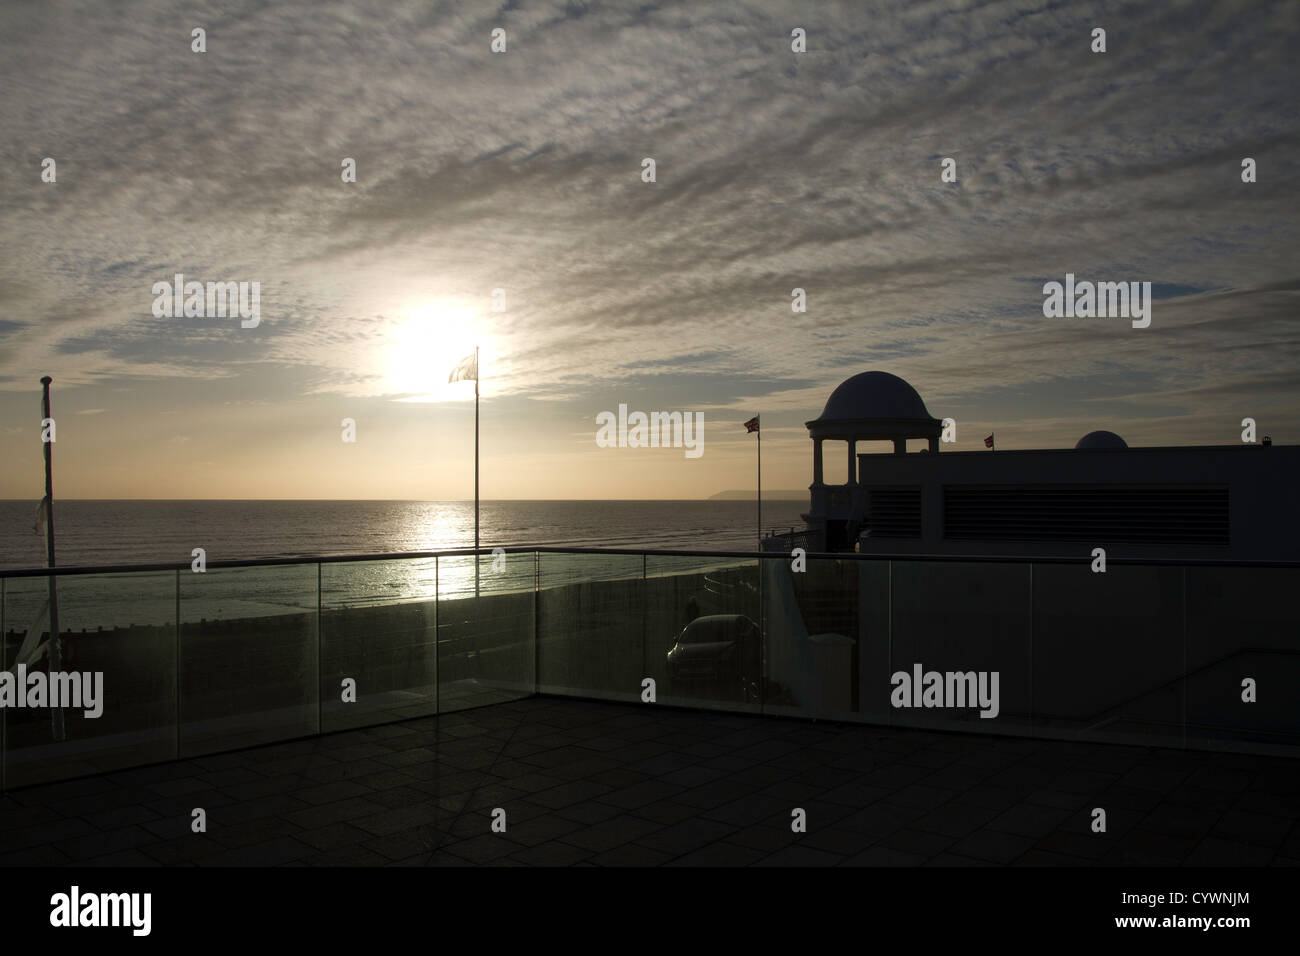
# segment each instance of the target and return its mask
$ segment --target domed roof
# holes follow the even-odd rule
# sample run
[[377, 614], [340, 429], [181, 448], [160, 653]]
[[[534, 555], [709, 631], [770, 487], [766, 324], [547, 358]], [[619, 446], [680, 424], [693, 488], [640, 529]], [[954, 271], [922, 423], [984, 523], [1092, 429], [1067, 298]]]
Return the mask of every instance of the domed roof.
[[852, 376], [843, 382], [832, 392], [820, 417], [821, 422], [856, 420], [913, 420], [929, 422], [933, 421], [919, 393], [907, 382], [898, 376], [882, 371], [868, 371]]
[[1096, 430], [1082, 437], [1075, 445], [1075, 450], [1127, 449], [1127, 444], [1122, 437], [1110, 431], [1104, 430]]

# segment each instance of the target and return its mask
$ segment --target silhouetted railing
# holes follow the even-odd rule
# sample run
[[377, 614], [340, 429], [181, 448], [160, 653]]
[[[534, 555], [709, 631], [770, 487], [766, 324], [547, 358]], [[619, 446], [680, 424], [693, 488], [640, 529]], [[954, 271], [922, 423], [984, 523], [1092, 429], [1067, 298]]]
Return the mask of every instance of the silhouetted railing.
[[[198, 573], [189, 564], [58, 569], [56, 576], [66, 674], [102, 674], [100, 699], [63, 708], [68, 739], [52, 740], [49, 704], [0, 707], [5, 788], [474, 707], [541, 693], [664, 705], [1026, 736], [1300, 755], [1300, 657], [1293, 597], [1300, 567], [1262, 564], [1171, 563], [1111, 560], [1105, 573], [1093, 573], [1089, 557], [1015, 560], [844, 554], [808, 555], [562, 548], [509, 549], [214, 562]], [[0, 571], [0, 666], [15, 678], [46, 683], [41, 617], [50, 571]]]

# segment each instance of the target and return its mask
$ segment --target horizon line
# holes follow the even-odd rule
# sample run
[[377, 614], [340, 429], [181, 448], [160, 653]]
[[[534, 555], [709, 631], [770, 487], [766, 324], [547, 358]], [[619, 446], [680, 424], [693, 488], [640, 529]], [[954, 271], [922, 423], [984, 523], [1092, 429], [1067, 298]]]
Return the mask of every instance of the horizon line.
[[[294, 498], [268, 497], [222, 498], [113, 498], [55, 497], [55, 502], [114, 502], [133, 501], [152, 502], [161, 501], [196, 502], [275, 501], [298, 502], [400, 502], [473, 503], [473, 498]], [[678, 502], [709, 501], [718, 500], [716, 496], [727, 492], [720, 492], [710, 496], [689, 498], [500, 498], [492, 499], [480, 498], [479, 502], [587, 502], [604, 501], [611, 502], [647, 502], [651, 501]], [[39, 503], [43, 498], [0, 498], [0, 503]], [[802, 500], [799, 498], [780, 498], [776, 500]], [[733, 500], [743, 501], [748, 499], [738, 498]], [[764, 498], [773, 497], [765, 493]]]

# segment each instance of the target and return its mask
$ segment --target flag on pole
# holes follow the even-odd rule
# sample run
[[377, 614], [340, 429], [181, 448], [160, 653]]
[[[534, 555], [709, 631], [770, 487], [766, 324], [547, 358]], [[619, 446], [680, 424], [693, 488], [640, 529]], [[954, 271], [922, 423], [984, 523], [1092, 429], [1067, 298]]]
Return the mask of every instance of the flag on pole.
[[756, 443], [757, 467], [757, 515], [758, 549], [762, 551], [762, 508], [761, 485], [761, 441], [760, 420], [758, 414], [744, 423], [747, 433], [758, 433], [758, 439]]
[[991, 434], [985, 438], [984, 443], [987, 448], [994, 448], [994, 434]]
[[458, 362], [451, 372], [448, 380], [448, 384], [460, 381], [478, 380], [478, 365], [477, 352], [465, 357]]
[[457, 363], [449, 375], [448, 383], [471, 380], [475, 381], [475, 450], [474, 454], [475, 474], [475, 534], [474, 538], [475, 558], [475, 597], [480, 595], [479, 578], [479, 563], [480, 529], [479, 468], [479, 371], [478, 361], [479, 349], [476, 345], [474, 353], [466, 356]]

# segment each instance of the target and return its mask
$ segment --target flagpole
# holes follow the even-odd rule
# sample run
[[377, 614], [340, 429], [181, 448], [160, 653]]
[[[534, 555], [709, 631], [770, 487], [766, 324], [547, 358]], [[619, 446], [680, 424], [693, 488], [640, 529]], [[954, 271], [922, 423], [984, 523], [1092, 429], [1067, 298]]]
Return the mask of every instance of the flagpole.
[[761, 482], [761, 419], [759, 422], [757, 446], [757, 510], [758, 532], [758, 549], [761, 553], [762, 547], [762, 519]]
[[478, 550], [480, 546], [480, 510], [479, 487], [479, 382], [481, 375], [479, 363], [479, 348], [476, 344], [475, 353], [475, 547], [476, 599], [479, 595], [479, 561]]
[[[43, 442], [44, 448], [47, 568], [52, 569], [56, 567], [54, 508], [52, 485], [52, 440]], [[62, 670], [62, 651], [58, 616], [57, 587], [55, 575], [47, 575], [50, 625], [50, 635], [48, 651], [49, 661], [49, 670], [51, 677]], [[59, 742], [65, 739], [62, 705], [51, 709], [51, 728], [54, 739]], [[42, 430], [46, 420], [51, 421], [49, 391], [52, 378], [47, 375], [40, 380], [43, 387], [42, 408]]]

